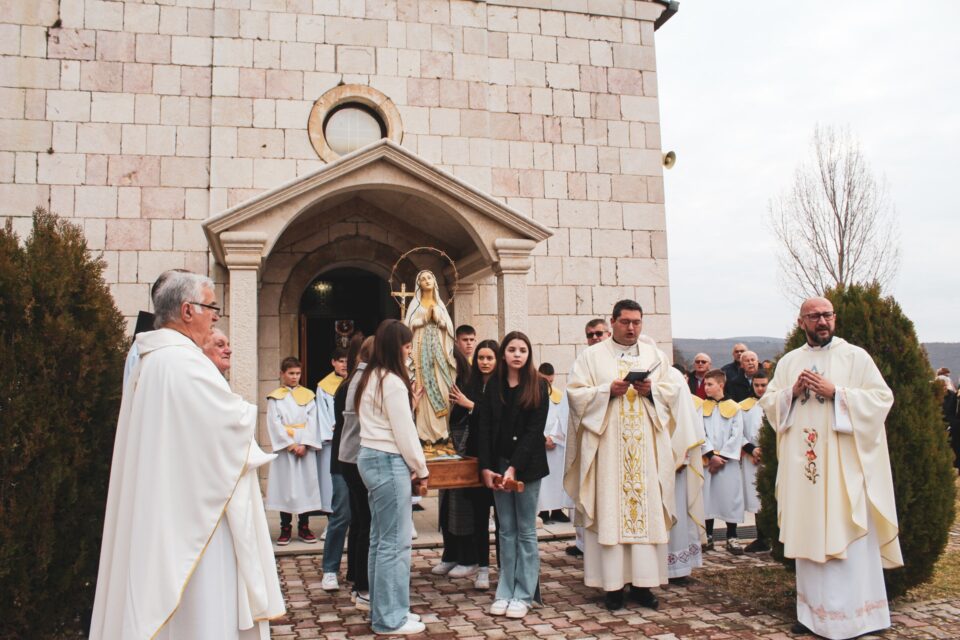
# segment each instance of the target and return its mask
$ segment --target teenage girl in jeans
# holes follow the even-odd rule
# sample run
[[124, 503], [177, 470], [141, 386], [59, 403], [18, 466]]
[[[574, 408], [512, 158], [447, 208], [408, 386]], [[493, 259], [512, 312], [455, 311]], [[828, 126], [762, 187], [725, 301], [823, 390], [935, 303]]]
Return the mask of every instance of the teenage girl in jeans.
[[[522, 619], [528, 612], [537, 591], [539, 575], [539, 555], [536, 528], [537, 504], [541, 479], [549, 474], [544, 435], [549, 400], [546, 382], [540, 378], [532, 361], [530, 338], [520, 332], [512, 332], [506, 335], [499, 350], [499, 379], [487, 385], [484, 401], [480, 405], [480, 440], [479, 461], [485, 486], [494, 490], [494, 497], [499, 523], [500, 570], [497, 592], [489, 613]], [[525, 483], [525, 491], [521, 493], [501, 490], [504, 480], [517, 480]]]
[[357, 462], [360, 474], [369, 493], [369, 503], [372, 516], [368, 567], [371, 626], [375, 633], [387, 635], [422, 633], [426, 628], [417, 615], [409, 611], [409, 595], [412, 533], [411, 484], [426, 487], [428, 471], [413, 418], [414, 396], [405, 365], [411, 351], [412, 332], [399, 320], [384, 320], [376, 332], [373, 354], [359, 381], [355, 401], [361, 429], [361, 447]]

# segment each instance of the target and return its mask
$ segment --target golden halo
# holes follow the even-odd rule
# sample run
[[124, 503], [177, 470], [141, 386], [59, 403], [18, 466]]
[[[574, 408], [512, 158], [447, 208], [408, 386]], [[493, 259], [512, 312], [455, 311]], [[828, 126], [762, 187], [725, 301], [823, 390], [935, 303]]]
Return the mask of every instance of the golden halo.
[[390, 272], [389, 281], [391, 296], [403, 310], [405, 304], [403, 299], [397, 300], [397, 296], [392, 295], [392, 292], [397, 290], [394, 286], [394, 280], [399, 263], [413, 253], [426, 252], [434, 253], [447, 260], [453, 270], [454, 280], [449, 299], [446, 301], [445, 306], [449, 306], [454, 301], [454, 293], [458, 286], [459, 282], [459, 274], [456, 267], [455, 261], [445, 252], [434, 247], [425, 246], [421, 247], [416, 247], [405, 252], [397, 259]]

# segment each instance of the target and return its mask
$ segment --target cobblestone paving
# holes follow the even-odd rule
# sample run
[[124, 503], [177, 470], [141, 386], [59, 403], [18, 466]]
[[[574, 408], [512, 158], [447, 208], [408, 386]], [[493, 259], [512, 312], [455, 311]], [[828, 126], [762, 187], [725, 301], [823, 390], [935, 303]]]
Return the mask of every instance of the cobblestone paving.
[[[493, 591], [476, 591], [470, 579], [453, 580], [432, 575], [430, 569], [438, 560], [439, 549], [414, 549], [411, 585], [411, 610], [420, 614], [427, 628], [419, 637], [442, 639], [484, 640], [540, 638], [653, 639], [692, 638], [719, 639], [789, 638], [792, 619], [760, 611], [732, 594], [694, 580], [687, 586], [670, 585], [655, 591], [661, 602], [659, 611], [652, 611], [629, 602], [624, 610], [612, 613], [603, 608], [600, 592], [583, 586], [582, 562], [563, 553], [570, 540], [541, 542], [541, 585], [545, 604], [520, 621], [486, 614], [492, 601]], [[353, 608], [346, 587], [332, 594], [320, 590], [321, 555], [303, 555], [278, 558], [281, 579], [289, 608], [286, 617], [273, 623], [272, 638], [285, 640], [317, 638], [362, 640], [374, 638], [364, 613]], [[866, 638], [960, 638], [960, 601], [901, 604], [893, 610], [893, 627], [878, 636], [862, 636]], [[733, 557], [722, 551], [707, 553], [706, 567], [771, 564], [769, 555]]]

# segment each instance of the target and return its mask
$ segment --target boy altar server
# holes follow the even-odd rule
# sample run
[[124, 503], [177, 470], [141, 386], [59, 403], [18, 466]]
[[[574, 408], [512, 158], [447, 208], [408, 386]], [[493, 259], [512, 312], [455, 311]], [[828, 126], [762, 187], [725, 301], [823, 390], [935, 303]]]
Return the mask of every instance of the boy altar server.
[[708, 551], [713, 549], [713, 527], [715, 517], [727, 522], [727, 550], [734, 555], [743, 555], [743, 550], [737, 538], [737, 524], [743, 522], [744, 510], [744, 492], [740, 464], [741, 448], [743, 444], [743, 420], [738, 403], [724, 397], [725, 374], [719, 368], [706, 373], [704, 385], [707, 398], [702, 405], [703, 422], [706, 440], [703, 449], [707, 467], [703, 489]]
[[291, 541], [292, 513], [298, 513], [298, 536], [304, 542], [312, 544], [318, 541], [309, 528], [309, 513], [323, 508], [317, 477], [317, 457], [314, 452], [322, 449], [314, 393], [298, 384], [303, 370], [298, 358], [288, 357], [281, 362], [281, 386], [267, 396], [267, 426], [273, 450], [279, 454], [272, 466], [268, 486], [266, 507], [281, 512], [281, 532], [276, 544], [283, 546]]
[[[767, 373], [761, 368], [753, 377], [751, 381], [752, 396], [739, 403], [744, 423], [744, 435], [743, 454], [741, 458], [741, 466], [744, 488], [745, 511], [754, 514], [760, 513], [761, 504], [756, 484], [756, 476], [761, 460], [760, 435], [764, 419], [763, 410], [759, 404], [759, 400], [765, 393], [768, 383]], [[752, 553], [769, 550], [758, 523], [757, 528], [757, 539], [747, 545], [745, 551]], [[742, 357], [746, 357], [752, 352], [749, 352]]]
[[562, 510], [575, 506], [564, 490], [563, 485], [565, 450], [565, 441], [569, 411], [566, 396], [563, 392], [553, 386], [555, 375], [554, 367], [549, 363], [542, 363], [537, 371], [547, 382], [550, 389], [548, 410], [544, 433], [546, 444], [549, 475], [542, 479], [537, 508], [543, 521], [569, 522], [569, 518]]
[[348, 364], [346, 351], [338, 347], [333, 351], [330, 363], [333, 369], [329, 374], [318, 383], [316, 399], [320, 437], [323, 447], [318, 454], [318, 478], [321, 498], [326, 511], [332, 509], [334, 488], [331, 473], [331, 446], [336, 418], [334, 410], [334, 397], [338, 388], [347, 375]]

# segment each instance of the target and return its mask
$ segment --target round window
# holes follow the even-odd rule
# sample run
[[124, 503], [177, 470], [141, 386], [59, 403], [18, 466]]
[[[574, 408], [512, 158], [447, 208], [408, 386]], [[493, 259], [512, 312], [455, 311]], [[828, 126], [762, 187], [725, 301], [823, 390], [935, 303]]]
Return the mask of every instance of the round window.
[[324, 136], [330, 149], [340, 155], [344, 155], [378, 140], [386, 136], [386, 128], [377, 113], [365, 106], [357, 103], [347, 103], [336, 109], [328, 116], [324, 125]]

